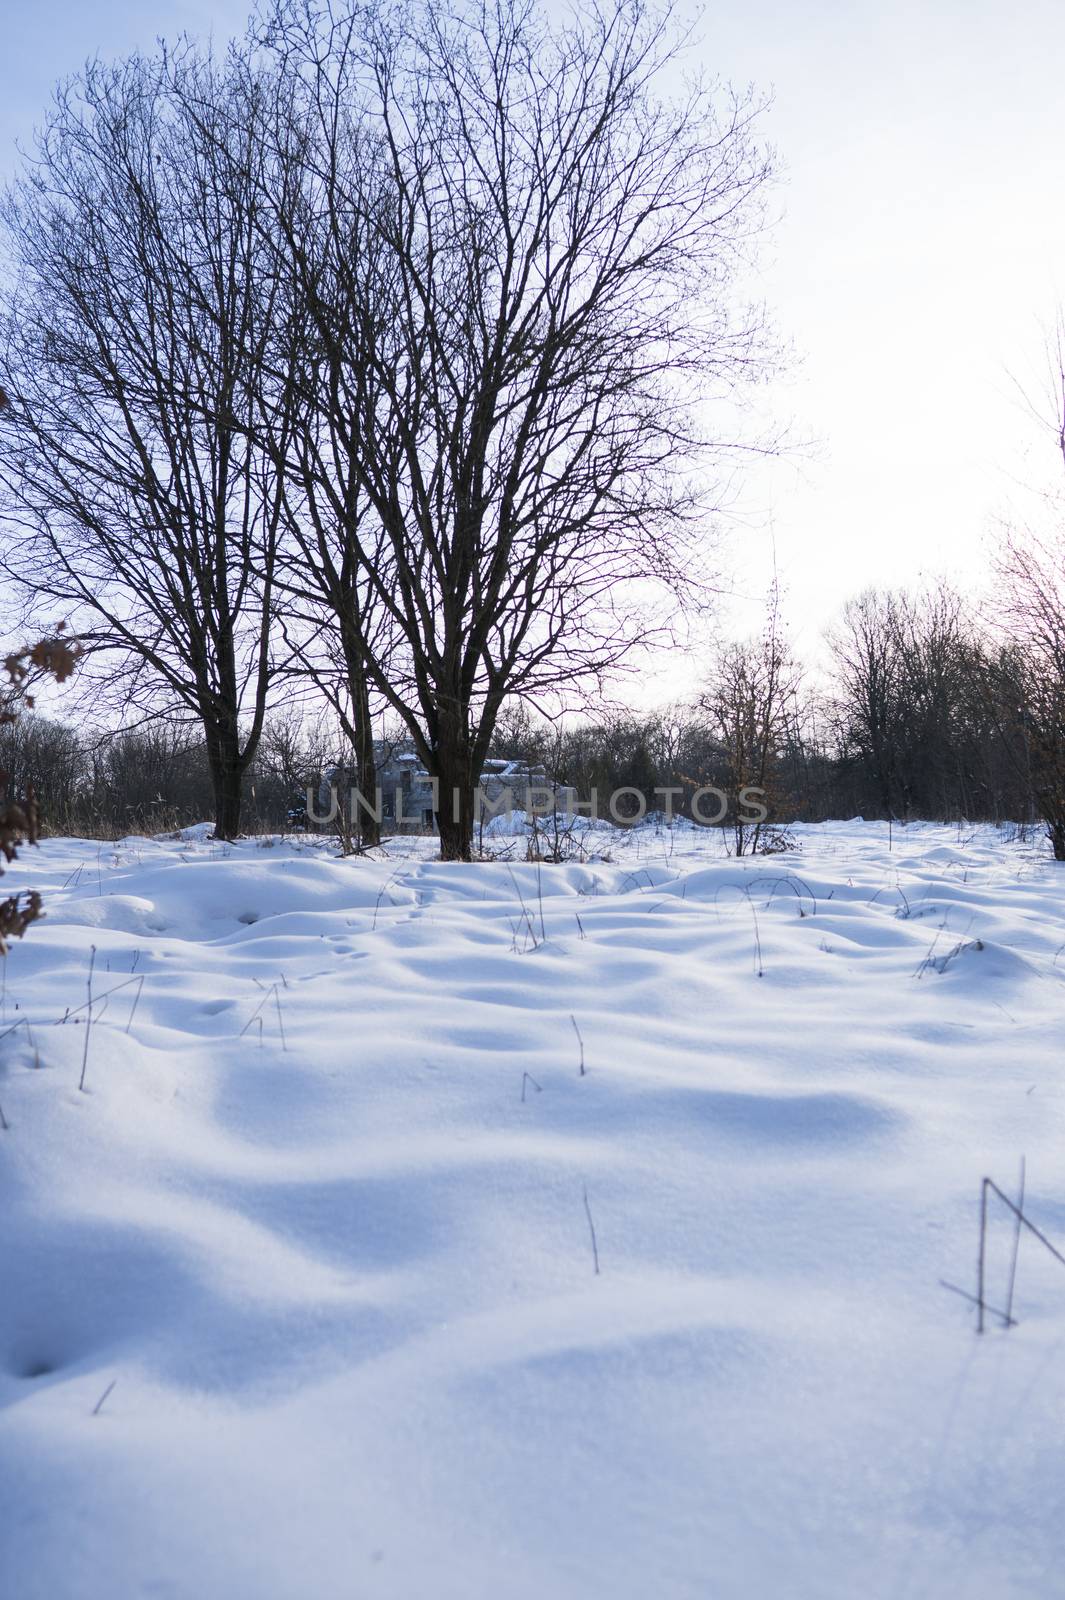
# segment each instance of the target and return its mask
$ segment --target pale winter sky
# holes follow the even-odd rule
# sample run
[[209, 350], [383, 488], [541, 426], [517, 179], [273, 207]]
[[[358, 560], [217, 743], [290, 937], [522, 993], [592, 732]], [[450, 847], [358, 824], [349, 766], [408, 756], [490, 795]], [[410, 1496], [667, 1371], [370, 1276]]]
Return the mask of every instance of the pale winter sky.
[[[741, 595], [759, 595], [768, 580], [774, 543], [796, 644], [808, 653], [843, 599], [868, 583], [902, 583], [942, 571], [964, 583], [980, 575], [986, 540], [1023, 483], [1053, 476], [1054, 454], [1016, 398], [1011, 373], [1030, 386], [1039, 367], [1042, 333], [1065, 294], [1065, 146], [1060, 127], [1060, 78], [1065, 59], [1065, 7], [1050, 1], [853, 0], [849, 3], [730, 0], [703, 15], [698, 59], [707, 70], [738, 83], [752, 81], [775, 98], [764, 129], [779, 151], [786, 179], [776, 198], [785, 215], [767, 245], [762, 286], [781, 331], [796, 347], [798, 362], [774, 404], [817, 449], [801, 464], [760, 467], [748, 479], [745, 527], [731, 536], [732, 583]], [[184, 30], [223, 38], [243, 25], [245, 0], [33, 0], [7, 9], [0, 69], [0, 169], [11, 171], [16, 138], [26, 140], [56, 78], [77, 69], [88, 53], [113, 55]], [[735, 600], [725, 627], [756, 623], [757, 606]]]

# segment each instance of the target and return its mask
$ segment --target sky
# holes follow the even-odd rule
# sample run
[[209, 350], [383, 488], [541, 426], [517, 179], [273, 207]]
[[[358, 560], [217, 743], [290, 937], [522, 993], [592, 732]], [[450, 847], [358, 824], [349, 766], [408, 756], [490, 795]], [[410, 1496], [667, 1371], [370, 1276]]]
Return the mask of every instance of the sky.
[[[1048, 481], [1057, 466], [1052, 445], [1020, 400], [1037, 386], [1044, 335], [1065, 295], [1065, 217], [1059, 80], [1065, 56], [1065, 7], [1040, 0], [903, 3], [731, 0], [703, 12], [692, 63], [728, 82], [752, 84], [773, 97], [763, 132], [777, 149], [782, 177], [772, 202], [780, 217], [766, 242], [754, 291], [765, 296], [780, 334], [795, 352], [771, 402], [802, 447], [782, 460], [752, 464], [722, 555], [728, 576], [721, 628], [731, 632], [754, 628], [775, 563], [796, 648], [810, 655], [844, 600], [868, 584], [906, 584], [943, 574], [966, 586], [982, 582], [990, 538], [1024, 500], [1025, 486]], [[7, 15], [0, 69], [0, 173], [10, 174], [56, 79], [73, 71], [93, 52], [109, 57], [185, 31], [221, 39], [243, 26], [246, 0], [34, 0]]]
[[1045, 483], [1059, 465], [1052, 443], [1020, 398], [1038, 387], [1046, 328], [1053, 324], [1065, 281], [1064, 147], [1060, 127], [1060, 74], [1065, 55], [1065, 9], [1031, 0], [1011, 7], [970, 0], [965, 4], [814, 5], [748, 4], [719, 8], [706, 20], [707, 52], [733, 80], [752, 79], [775, 95], [768, 126], [786, 172], [783, 217], [768, 252], [763, 285], [781, 330], [796, 346], [799, 364], [786, 391], [797, 431], [817, 443], [800, 471], [784, 467], [752, 481], [752, 505], [762, 502], [747, 541], [747, 589], [763, 587], [773, 544], [794, 630], [808, 639], [852, 592], [868, 583], [899, 584], [940, 572], [963, 584], [979, 581], [1001, 518], [1026, 514], [1025, 486]]

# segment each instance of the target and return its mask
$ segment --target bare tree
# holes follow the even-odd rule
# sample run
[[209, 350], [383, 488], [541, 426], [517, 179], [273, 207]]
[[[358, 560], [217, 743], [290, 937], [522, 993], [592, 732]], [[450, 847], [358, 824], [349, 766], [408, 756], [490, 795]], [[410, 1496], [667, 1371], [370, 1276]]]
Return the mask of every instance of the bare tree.
[[[363, 846], [380, 842], [379, 819], [372, 810], [377, 778], [372, 713], [382, 705], [367, 667], [369, 651], [383, 673], [392, 674], [394, 623], [377, 598], [390, 584], [388, 543], [362, 486], [355, 460], [365, 420], [360, 402], [366, 376], [348, 339], [337, 339], [337, 330], [348, 328], [349, 279], [365, 274], [363, 257], [373, 241], [355, 219], [348, 218], [340, 231], [329, 204], [329, 137], [323, 137], [323, 108], [283, 51], [272, 71], [254, 48], [232, 55], [232, 70], [244, 73], [248, 99], [269, 95], [272, 162], [257, 221], [277, 291], [264, 346], [264, 366], [274, 385], [295, 397], [295, 414], [265, 406], [256, 420], [256, 442], [272, 462], [282, 489], [282, 531], [273, 578], [279, 602], [277, 619], [287, 658], [286, 678], [298, 687], [309, 685], [325, 699], [351, 749], [358, 790], [368, 800], [355, 821]], [[343, 116], [342, 106], [333, 104], [333, 117]]]
[[270, 187], [267, 97], [252, 77], [184, 48], [177, 56], [134, 57], [114, 68], [95, 64], [58, 92], [33, 162], [6, 196], [2, 213], [15, 277], [0, 314], [0, 359], [11, 402], [0, 430], [0, 473], [6, 517], [20, 535], [8, 542], [7, 565], [39, 605], [62, 603], [99, 669], [106, 662], [126, 703], [147, 712], [176, 707], [201, 724], [207, 740], [218, 837], [232, 837], [239, 828], [242, 782], [261, 733], [270, 679], [274, 564], [282, 506], [281, 479], [270, 454], [257, 445], [265, 413], [275, 434], [284, 432], [292, 416], [292, 395], [279, 362], [265, 362], [266, 341], [277, 336], [276, 291], [257, 214]]
[[[736, 278], [758, 226], [770, 161], [753, 134], [759, 108], [750, 96], [717, 95], [696, 87], [669, 102], [658, 87], [677, 53], [666, 18], [631, 0], [581, 12], [560, 29], [522, 0], [485, 7], [417, 0], [392, 11], [279, 5], [270, 38], [293, 93], [308, 171], [297, 214], [277, 229], [324, 355], [325, 442], [344, 457], [326, 472], [304, 452], [305, 485], [344, 498], [344, 551], [355, 554], [365, 603], [344, 611], [367, 683], [404, 723], [438, 787], [442, 855], [470, 857], [476, 785], [504, 699], [566, 690], [613, 667], [649, 635], [640, 578], [664, 583], [675, 600], [707, 578], [706, 522], [712, 479], [695, 475], [712, 430], [707, 409], [761, 367], [764, 345], [761, 315], [737, 307]], [[313, 559], [326, 569], [316, 530]]]
[[836, 667], [836, 705], [844, 749], [853, 750], [873, 780], [876, 802], [886, 817], [894, 817], [899, 798], [897, 773], [898, 683], [900, 673], [897, 604], [893, 596], [869, 589], [845, 605], [839, 626], [828, 636]]
[[997, 557], [996, 614], [1005, 645], [990, 661], [988, 682], [996, 706], [998, 723], [1016, 764], [1023, 770], [1034, 805], [1046, 828], [1056, 860], [1065, 861], [1065, 539], [1012, 532]]
[[735, 855], [786, 848], [786, 839], [775, 825], [778, 811], [777, 770], [788, 731], [790, 710], [800, 682], [800, 672], [788, 649], [781, 618], [778, 588], [775, 581], [769, 595], [764, 630], [760, 640], [727, 645], [720, 655], [709, 690], [699, 703], [708, 717], [724, 762], [723, 777], [732, 808], [731, 833]]

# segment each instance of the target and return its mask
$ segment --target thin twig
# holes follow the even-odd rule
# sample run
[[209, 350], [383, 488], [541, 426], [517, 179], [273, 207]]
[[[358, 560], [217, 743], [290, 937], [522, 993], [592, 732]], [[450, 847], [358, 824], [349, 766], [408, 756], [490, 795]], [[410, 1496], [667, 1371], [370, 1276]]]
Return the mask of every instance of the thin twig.
[[595, 1275], [600, 1275], [600, 1267], [596, 1233], [589, 1202], [586, 1184], [583, 1189], [583, 1202], [589, 1226], [593, 1253], [594, 1269]]
[[1048, 1250], [1055, 1259], [1065, 1266], [1065, 1256], [1051, 1242], [1017, 1207], [992, 1179], [986, 1178], [985, 1183], [1020, 1221]]
[[98, 1400], [91, 1414], [94, 1416], [99, 1415], [104, 1404], [117, 1384], [117, 1378], [112, 1380]]
[[[981, 1182], [979, 1251], [978, 1256], [977, 1294], [973, 1299], [978, 1311], [977, 1333], [984, 1333], [985, 1310], [990, 1310], [1005, 1320], [1007, 1326], [1016, 1326], [1012, 1311], [1021, 1226], [1028, 1229], [1060, 1264], [1065, 1265], [1065, 1256], [1025, 1214], [1023, 1208], [1025, 1189], [1025, 1164], [1022, 1157], [1021, 1176], [1020, 1205], [1014, 1203], [990, 1177], [984, 1177]], [[987, 1195], [992, 1191], [1016, 1219], [1007, 1304], [1007, 1309], [1004, 1313], [988, 1306], [985, 1297], [987, 1226]]]
[[978, 1265], [978, 1290], [977, 1295], [978, 1317], [977, 1333], [983, 1334], [984, 1329], [984, 1306], [985, 1260], [987, 1214], [987, 1188], [989, 1181], [985, 1176], [981, 1185], [979, 1246]]
[[388, 879], [381, 887], [376, 900], [372, 922], [371, 931], [375, 931], [376, 927], [378, 914], [382, 899], [394, 880], [398, 875], [399, 869], [395, 869]]
[[[92, 1003], [93, 1007], [99, 1005], [103, 1008], [95, 1014], [95, 1021], [101, 1020], [111, 996], [132, 985], [142, 985], [147, 975], [143, 973], [140, 977], [128, 976], [104, 991], [95, 994]], [[56, 1020], [55, 1025], [61, 1025], [77, 1017], [82, 1010], [86, 1010], [90, 1004], [86, 1001], [73, 1008], [67, 1008], [62, 1018]]]
[[759, 978], [764, 977], [764, 967], [757, 914], [748, 889], [747, 896], [753, 920], [756, 964], [756, 973]]
[[263, 1020], [261, 1014], [271, 998], [275, 1000], [283, 1048], [287, 1051], [281, 1011], [278, 984], [275, 982], [265, 989], [263, 996], [257, 1007], [240, 1032], [240, 1037], [244, 1037], [254, 1024], [258, 1023], [260, 1045], [263, 1037]]
[[580, 1050], [579, 1071], [579, 1076], [586, 1075], [584, 1048], [583, 1040], [575, 1018], [571, 1013], [571, 1022], [578, 1040]]
[[92, 944], [87, 984], [87, 1015], [85, 1027], [85, 1035], [81, 1073], [79, 1083], [79, 1090], [84, 1092], [84, 1088], [93, 1018], [93, 976], [96, 954], [96, 946]]
[[24, 1016], [14, 1023], [5, 1029], [3, 1033], [0, 1033], [0, 1042], [7, 1038], [21, 1027], [25, 1027], [30, 1042], [36, 1052], [36, 1047], [31, 1028], [28, 1018]]
[[145, 975], [141, 975], [137, 983], [137, 991], [135, 995], [125, 1030], [126, 1034], [129, 1034], [142, 993]]
[[538, 1092], [542, 1092], [542, 1086], [525, 1070], [523, 1074], [521, 1096], [521, 1102], [524, 1103], [526, 1099], [526, 1084], [531, 1083]]
[[1018, 1212], [1015, 1223], [1006, 1309], [1006, 1316], [1011, 1317], [1021, 1232], [1021, 1215], [1024, 1206], [1026, 1169], [1025, 1156], [1021, 1155]]
[[[953, 1292], [967, 1300], [971, 1305], [979, 1305], [978, 1298], [966, 1290], [944, 1279], [939, 1279], [941, 1286]], [[988, 1304], [985, 1309], [1002, 1319], [1005, 1326], [1017, 1326], [1017, 1322], [1004, 1312]]]
[[[538, 943], [530, 912], [523, 895], [517, 879], [512, 868], [508, 867], [508, 871], [518, 899], [526, 926], [530, 943], [533, 949], [538, 948]], [[515, 936], [515, 949], [516, 947], [516, 934]], [[541, 913], [542, 911], [542, 899], [541, 901]]]
[[280, 991], [279, 987], [276, 983], [274, 986], [274, 996], [283, 1053], [287, 1053], [287, 1043], [285, 1035], [281, 1005], [280, 998]]

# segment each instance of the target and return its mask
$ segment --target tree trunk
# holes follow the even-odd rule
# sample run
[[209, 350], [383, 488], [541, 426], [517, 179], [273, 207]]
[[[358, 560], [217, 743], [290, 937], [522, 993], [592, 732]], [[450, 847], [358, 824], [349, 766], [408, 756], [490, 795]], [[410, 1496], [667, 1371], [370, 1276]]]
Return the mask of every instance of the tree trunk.
[[[436, 819], [440, 838], [440, 852], [442, 860], [468, 862], [472, 860], [474, 825], [472, 796], [458, 788], [451, 789], [441, 780], [441, 800]], [[460, 803], [453, 808], [452, 802], [457, 794]]]
[[348, 683], [352, 714], [351, 740], [354, 752], [357, 788], [367, 804], [358, 806], [358, 814], [353, 818], [363, 847], [379, 846], [381, 839], [381, 826], [377, 809], [377, 773], [367, 678], [362, 662], [350, 649], [346, 650]]
[[246, 762], [242, 760], [237, 733], [215, 728], [207, 731], [208, 760], [215, 805], [215, 839], [234, 840], [238, 836], [241, 817], [244, 769]]
[[474, 796], [479, 774], [474, 771], [473, 750], [463, 720], [441, 715], [436, 746], [434, 753], [433, 771], [438, 783], [436, 821], [439, 834], [442, 860], [472, 861], [474, 829]]

